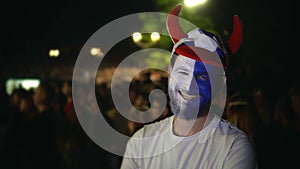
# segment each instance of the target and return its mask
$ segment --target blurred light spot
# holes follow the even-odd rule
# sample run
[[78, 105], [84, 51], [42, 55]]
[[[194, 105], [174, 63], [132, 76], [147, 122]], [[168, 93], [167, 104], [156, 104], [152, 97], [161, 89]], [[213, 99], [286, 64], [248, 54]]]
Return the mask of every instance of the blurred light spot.
[[158, 41], [160, 38], [160, 34], [158, 32], [155, 32], [151, 33], [151, 40], [154, 41]]
[[6, 82], [6, 91], [8, 95], [12, 95], [10, 94], [14, 91], [13, 90], [20, 88], [24, 88], [26, 90], [34, 89], [38, 87], [40, 83], [40, 80], [38, 79], [8, 79]]
[[90, 51], [91, 55], [94, 56], [100, 57], [103, 56], [102, 50], [99, 48], [92, 48]]
[[197, 5], [205, 3], [207, 0], [184, 0], [184, 2], [185, 6], [189, 7], [193, 7]]
[[134, 42], [138, 42], [142, 40], [142, 34], [138, 32], [136, 32], [132, 34], [132, 38]]
[[55, 57], [55, 58], [59, 57], [60, 52], [59, 49], [50, 49], [49, 52], [49, 57]]

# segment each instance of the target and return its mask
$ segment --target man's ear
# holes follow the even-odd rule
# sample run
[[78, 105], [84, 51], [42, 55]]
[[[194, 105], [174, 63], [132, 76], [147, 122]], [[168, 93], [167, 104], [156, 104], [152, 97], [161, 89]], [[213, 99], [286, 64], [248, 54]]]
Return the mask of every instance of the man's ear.
[[168, 67], [168, 73], [169, 77], [172, 71], [172, 66], [170, 64]]
[[172, 66], [170, 65], [168, 65], [168, 73], [171, 73], [172, 69]]

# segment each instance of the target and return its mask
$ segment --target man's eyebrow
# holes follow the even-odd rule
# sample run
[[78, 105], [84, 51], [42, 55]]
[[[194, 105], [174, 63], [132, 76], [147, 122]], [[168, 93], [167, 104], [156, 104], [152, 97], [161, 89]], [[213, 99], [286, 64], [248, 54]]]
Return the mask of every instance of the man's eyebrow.
[[190, 72], [192, 71], [187, 68], [185, 67], [187, 66], [179, 65], [175, 67], [175, 70], [179, 71], [183, 71]]

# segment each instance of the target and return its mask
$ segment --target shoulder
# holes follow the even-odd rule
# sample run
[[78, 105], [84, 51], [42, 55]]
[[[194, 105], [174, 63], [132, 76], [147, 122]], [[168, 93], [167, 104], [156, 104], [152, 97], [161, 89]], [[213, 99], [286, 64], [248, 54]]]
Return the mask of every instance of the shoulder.
[[244, 131], [240, 130], [240, 129], [233, 125], [228, 121], [226, 119], [222, 119], [221, 117], [218, 127], [219, 132], [220, 132], [225, 135], [228, 136], [237, 137], [241, 136], [245, 136], [246, 135]]
[[252, 144], [249, 138], [244, 131], [243, 131], [236, 127], [226, 120], [221, 118], [220, 117], [219, 122], [214, 133], [213, 137], [217, 137], [218, 142], [221, 142], [227, 145], [231, 146], [239, 144], [247, 144], [251, 145]]
[[162, 141], [166, 139], [165, 134], [161, 134], [170, 130], [167, 130], [171, 127], [172, 117], [168, 117], [168, 118], [149, 124], [145, 125], [134, 133], [132, 137], [130, 137], [127, 143], [126, 147], [125, 156], [130, 157], [137, 157], [137, 155], [146, 156], [150, 154], [152, 153], [145, 150], [153, 150], [157, 149], [156, 145], [159, 145]]
[[[220, 133], [221, 133], [223, 139], [220, 140], [223, 140], [230, 148], [232, 152], [232, 149], [236, 149], [236, 150], [241, 152], [246, 151], [249, 153], [249, 152], [253, 152], [254, 149], [253, 144], [250, 140], [246, 133], [233, 125], [231, 123], [224, 119], [222, 119], [219, 124], [218, 131]], [[246, 152], [245, 154], [247, 154]]]
[[220, 123], [220, 130], [224, 132], [226, 134], [230, 141], [227, 142], [227, 154], [224, 162], [225, 168], [234, 168], [249, 169], [253, 169], [257, 167], [256, 155], [255, 152], [253, 143], [252, 143], [247, 135], [241, 130], [234, 126], [226, 120], [222, 120]]
[[158, 135], [163, 132], [168, 130], [171, 126], [172, 121], [174, 116], [169, 116], [171, 117], [168, 117], [159, 121], [145, 125], [135, 133], [132, 137], [139, 137], [137, 138], [146, 137], [151, 137], [157, 135]]

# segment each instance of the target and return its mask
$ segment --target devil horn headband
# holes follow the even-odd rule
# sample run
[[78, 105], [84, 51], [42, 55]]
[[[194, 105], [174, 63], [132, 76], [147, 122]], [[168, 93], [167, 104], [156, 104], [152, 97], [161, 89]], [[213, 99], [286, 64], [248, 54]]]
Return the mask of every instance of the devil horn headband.
[[[171, 37], [174, 44], [177, 43], [180, 39], [188, 37], [187, 36], [187, 35], [182, 29], [180, 25], [178, 16], [182, 8], [182, 6], [183, 5], [179, 4], [173, 8], [168, 15], [167, 20], [167, 29]], [[234, 15], [233, 18], [233, 30], [231, 35], [227, 41], [227, 43], [225, 43], [229, 49], [231, 54], [235, 54], [239, 48], [242, 42], [243, 38], [243, 26], [239, 17], [237, 16], [239, 15]]]

